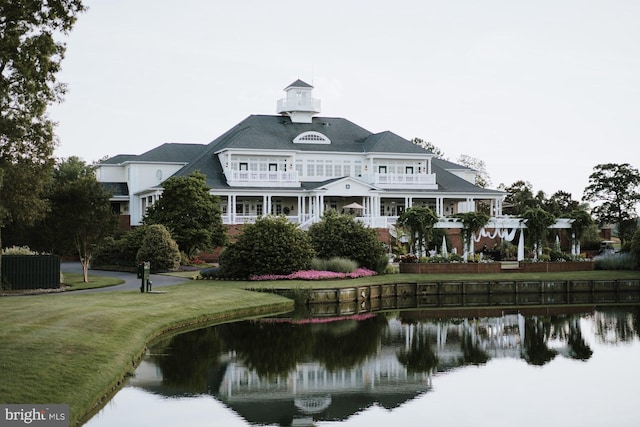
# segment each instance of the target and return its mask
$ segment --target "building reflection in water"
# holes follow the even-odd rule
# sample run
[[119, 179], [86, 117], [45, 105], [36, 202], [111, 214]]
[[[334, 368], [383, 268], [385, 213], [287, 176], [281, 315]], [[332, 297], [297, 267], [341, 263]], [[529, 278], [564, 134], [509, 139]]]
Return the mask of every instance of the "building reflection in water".
[[637, 335], [638, 311], [604, 312], [595, 311], [563, 313], [556, 309], [554, 313], [531, 314], [499, 312], [481, 316], [451, 311], [448, 317], [433, 311], [403, 311], [390, 313], [366, 314], [326, 319], [263, 319], [227, 324], [179, 335], [158, 344], [144, 360], [129, 384], [166, 396], [209, 394], [214, 396], [250, 423], [285, 425], [311, 425], [318, 420], [342, 420], [373, 405], [391, 409], [432, 390], [434, 377], [467, 365], [481, 365], [496, 357], [521, 359], [532, 365], [544, 365], [558, 356], [585, 361], [594, 353], [582, 336], [581, 319], [588, 316], [596, 323], [596, 333], [603, 342], [628, 339]]

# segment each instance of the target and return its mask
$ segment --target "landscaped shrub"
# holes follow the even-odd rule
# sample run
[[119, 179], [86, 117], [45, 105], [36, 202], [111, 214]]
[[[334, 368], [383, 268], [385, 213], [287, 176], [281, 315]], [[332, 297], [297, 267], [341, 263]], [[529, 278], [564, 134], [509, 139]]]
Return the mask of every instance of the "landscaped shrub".
[[595, 264], [594, 266], [596, 270], [633, 270], [637, 268], [639, 264], [637, 259], [630, 253], [626, 253], [622, 254], [618, 253], [619, 254], [613, 254], [597, 256], [593, 258]]
[[38, 255], [38, 253], [32, 250], [27, 246], [11, 246], [13, 247], [4, 248], [2, 251], [2, 255]]
[[630, 244], [630, 250], [629, 252], [631, 256], [635, 259], [636, 263], [636, 265], [640, 266], [640, 228], [635, 232]]
[[254, 275], [265, 275], [269, 274], [286, 275], [296, 271], [309, 270], [314, 253], [308, 235], [295, 224], [288, 221], [285, 216], [269, 216], [256, 219], [256, 223], [247, 225], [235, 243], [231, 244], [221, 253], [219, 262], [221, 270], [220, 274], [224, 277], [246, 279]]
[[331, 271], [335, 272], [348, 273], [352, 272], [358, 268], [358, 264], [356, 262], [349, 259], [338, 257], [334, 257], [327, 260], [328, 259], [315, 258], [312, 260], [311, 267], [313, 270], [324, 271]]
[[92, 268], [123, 267], [135, 268], [137, 264], [137, 254], [142, 245], [148, 226], [140, 226], [122, 235], [120, 239], [115, 239], [111, 237], [107, 237], [94, 249], [91, 264]]
[[145, 262], [149, 262], [152, 272], [177, 270], [180, 264], [180, 252], [177, 244], [172, 238], [168, 230], [162, 225], [155, 224], [148, 227], [136, 258], [138, 263]]
[[368, 227], [357, 221], [350, 215], [342, 215], [333, 210], [327, 210], [321, 221], [312, 225], [309, 229], [308, 233], [310, 237], [312, 246], [318, 257], [328, 259], [335, 257], [342, 257], [356, 261], [359, 266], [381, 273], [385, 270], [388, 260], [384, 246], [379, 240], [376, 230]]
[[220, 273], [220, 269], [217, 267], [209, 267], [211, 268], [207, 268], [201, 269], [199, 273], [201, 278], [206, 279], [213, 279], [218, 278]]

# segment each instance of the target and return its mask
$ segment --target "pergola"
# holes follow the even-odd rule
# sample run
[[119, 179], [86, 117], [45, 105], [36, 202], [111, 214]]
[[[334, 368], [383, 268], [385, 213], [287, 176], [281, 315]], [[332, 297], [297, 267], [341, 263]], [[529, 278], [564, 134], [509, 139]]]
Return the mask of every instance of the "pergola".
[[[527, 219], [510, 216], [501, 216], [499, 217], [492, 217], [486, 225], [478, 231], [477, 235], [473, 235], [473, 239], [476, 243], [483, 237], [493, 238], [497, 237], [510, 242], [514, 240], [516, 234], [518, 234], [518, 252], [517, 257], [518, 261], [524, 260], [524, 251], [525, 239], [523, 231], [526, 227]], [[463, 228], [463, 222], [458, 218], [441, 218], [434, 226], [434, 228]], [[555, 224], [548, 227], [554, 229], [570, 229], [574, 219], [564, 218], [557, 218]], [[571, 254], [576, 255], [580, 253], [580, 242], [575, 240], [575, 236], [572, 235]], [[470, 243], [469, 248], [465, 248], [464, 257], [466, 261], [467, 255], [474, 253], [474, 245]]]

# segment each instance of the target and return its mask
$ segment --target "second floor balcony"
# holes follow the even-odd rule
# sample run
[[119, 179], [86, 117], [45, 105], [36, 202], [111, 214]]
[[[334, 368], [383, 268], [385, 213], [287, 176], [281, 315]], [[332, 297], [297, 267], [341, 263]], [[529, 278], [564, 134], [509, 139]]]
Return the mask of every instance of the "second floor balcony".
[[437, 189], [436, 180], [436, 174], [406, 174], [384, 173], [376, 173], [364, 177], [367, 181], [374, 185], [384, 188], [397, 188], [416, 187], [420, 186], [429, 189]]
[[275, 186], [290, 187], [294, 187], [299, 185], [298, 174], [296, 171], [260, 171], [233, 170], [225, 172], [227, 183], [231, 186], [273, 187]]

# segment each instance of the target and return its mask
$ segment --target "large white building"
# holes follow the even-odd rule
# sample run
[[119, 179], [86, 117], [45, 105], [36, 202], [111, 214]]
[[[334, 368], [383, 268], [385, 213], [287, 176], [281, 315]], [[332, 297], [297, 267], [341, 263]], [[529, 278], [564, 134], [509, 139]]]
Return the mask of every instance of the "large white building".
[[112, 204], [132, 226], [140, 225], [146, 209], [162, 195], [162, 182], [172, 176], [184, 176], [196, 171], [204, 172], [212, 194], [220, 196], [224, 224], [244, 224], [268, 213], [285, 215], [292, 221], [305, 227], [318, 220], [326, 209], [352, 213], [374, 228], [389, 228], [404, 210], [413, 206], [427, 206], [443, 218], [456, 213], [474, 211], [480, 202], [489, 207], [492, 217], [501, 215], [504, 192], [474, 186], [476, 171], [435, 157], [431, 152], [391, 132], [373, 133], [345, 119], [318, 116], [321, 102], [312, 97], [312, 86], [298, 79], [285, 89], [286, 97], [277, 102], [277, 115], [251, 115], [208, 144], [165, 144], [139, 155], [117, 155], [97, 165], [97, 179], [113, 190]]

